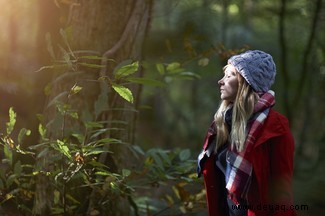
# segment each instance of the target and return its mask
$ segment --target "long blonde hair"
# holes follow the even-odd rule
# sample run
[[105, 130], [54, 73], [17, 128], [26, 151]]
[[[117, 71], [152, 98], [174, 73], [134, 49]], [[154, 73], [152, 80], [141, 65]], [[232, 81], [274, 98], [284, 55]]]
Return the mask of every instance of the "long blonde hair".
[[[252, 88], [242, 76], [237, 72], [238, 85], [238, 89], [235, 100], [233, 103], [227, 100], [223, 100], [214, 116], [214, 120], [216, 125], [216, 147], [215, 152], [221, 146], [228, 142], [231, 144], [231, 148], [236, 148], [237, 151], [243, 151], [247, 133], [247, 123], [248, 119], [252, 116], [255, 104], [259, 98], [258, 94], [254, 92]], [[225, 121], [225, 112], [231, 107], [233, 107], [232, 115], [231, 132], [229, 133], [228, 127]], [[224, 69], [228, 66], [225, 66], [224, 68]]]

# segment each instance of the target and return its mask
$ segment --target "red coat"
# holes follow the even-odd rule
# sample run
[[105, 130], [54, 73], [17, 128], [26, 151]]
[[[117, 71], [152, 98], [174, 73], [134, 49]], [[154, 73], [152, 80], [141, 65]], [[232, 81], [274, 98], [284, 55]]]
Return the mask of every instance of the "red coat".
[[[271, 109], [267, 118], [264, 123], [263, 130], [260, 136], [257, 140], [248, 156], [248, 160], [252, 163], [253, 169], [253, 173], [251, 185], [248, 194], [248, 216], [258, 216], [279, 215], [292, 216], [296, 215], [293, 203], [292, 185], [293, 169], [294, 145], [294, 140], [290, 131], [288, 121], [284, 116]], [[210, 156], [204, 164], [202, 168], [206, 190], [207, 203], [210, 216], [226, 216], [227, 206], [224, 199], [221, 195], [224, 191], [223, 179], [224, 175], [215, 166], [215, 161], [214, 156]]]

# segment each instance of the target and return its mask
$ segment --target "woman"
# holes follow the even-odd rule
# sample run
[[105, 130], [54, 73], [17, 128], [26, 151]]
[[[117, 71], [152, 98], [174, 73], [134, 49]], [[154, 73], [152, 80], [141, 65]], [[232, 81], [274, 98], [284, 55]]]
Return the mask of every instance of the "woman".
[[294, 141], [288, 125], [288, 119], [271, 108], [275, 103], [274, 93], [270, 88], [275, 81], [276, 69], [272, 56], [260, 50], [250, 50], [231, 57], [224, 69], [224, 77], [218, 81], [222, 101], [206, 136], [202, 152], [198, 158], [198, 175], [204, 174], [207, 203], [210, 216], [245, 215], [251, 216], [280, 215], [296, 215], [293, 204], [292, 191], [291, 187], [293, 171]]

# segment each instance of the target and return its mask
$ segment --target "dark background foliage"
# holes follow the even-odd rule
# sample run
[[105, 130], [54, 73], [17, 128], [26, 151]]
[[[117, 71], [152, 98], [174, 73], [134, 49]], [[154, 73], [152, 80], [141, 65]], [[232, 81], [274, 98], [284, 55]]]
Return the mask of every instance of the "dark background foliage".
[[[148, 215], [150, 211], [157, 215], [190, 214], [196, 215], [205, 214], [202, 180], [195, 179], [195, 159], [200, 150], [204, 134], [219, 103], [217, 81], [222, 75], [222, 68], [229, 55], [248, 49], [260, 49], [272, 54], [277, 66], [277, 78], [273, 88], [276, 93], [276, 109], [288, 117], [296, 143], [294, 185], [295, 201], [296, 205], [308, 205], [308, 210], [298, 210], [298, 215], [320, 215], [325, 213], [323, 197], [325, 182], [323, 172], [325, 164], [325, 115], [324, 111], [325, 79], [325, 8], [323, 0], [249, 0], [245, 1], [233, 0], [168, 0], [164, 1], [142, 1], [149, 6], [140, 13], [147, 15], [137, 19], [139, 35], [131, 31], [123, 43], [126, 48], [111, 57], [116, 63], [107, 63], [107, 71], [114, 71], [121, 62], [126, 65], [133, 61], [139, 61], [141, 70], [138, 76], [148, 79], [144, 85], [129, 87], [134, 93], [134, 102], [132, 106], [119, 100], [108, 99], [108, 104], [120, 110], [134, 110], [130, 113], [114, 112], [101, 113], [101, 118], [129, 123], [125, 133], [111, 132], [105, 136], [115, 138], [134, 147], [133, 152], [123, 152], [126, 163], [113, 157], [106, 157], [104, 165], [114, 161], [116, 168], [109, 172], [121, 174], [115, 180], [123, 185], [125, 179], [131, 180], [126, 185], [132, 189], [134, 197], [139, 197], [133, 202], [127, 201], [131, 214], [137, 210]], [[88, 84], [82, 85], [80, 80], [93, 79], [101, 68], [101, 58], [110, 47], [114, 47], [122, 37], [120, 23], [126, 22], [137, 6], [133, 1], [112, 1], [111, 5], [103, 1], [87, 1], [88, 7], [81, 7], [87, 2], [75, 0], [1, 0], [0, 69], [0, 130], [5, 135], [9, 108], [13, 107], [17, 115], [16, 128], [10, 135], [16, 142], [20, 128], [31, 129], [32, 133], [20, 144], [26, 149], [41, 143], [39, 132], [40, 113], [44, 118], [59, 119], [58, 113], [46, 109], [51, 98], [59, 94], [60, 90], [51, 96], [47, 85], [66, 69], [38, 70], [43, 67], [56, 64], [49, 52], [49, 40], [55, 49], [56, 60], [61, 59], [59, 46], [68, 51], [67, 42], [73, 51], [92, 50], [85, 55], [99, 57], [90, 59], [85, 68], [72, 68], [73, 72], [92, 71], [92, 75], [82, 76], [67, 85], [71, 87], [76, 83], [82, 87], [82, 97], [71, 101], [84, 108], [91, 103], [100, 103], [97, 97], [104, 90], [98, 85]], [[34, 161], [25, 156], [18, 160], [35, 167]], [[15, 202], [0, 201], [4, 207], [15, 209]], [[131, 164], [137, 164], [144, 172], [130, 172]], [[70, 122], [67, 128], [77, 133], [81, 131], [73, 126], [79, 123]], [[1, 190], [1, 200], [8, 200], [9, 191]], [[102, 14], [91, 13], [91, 8], [103, 9]], [[133, 45], [132, 38], [135, 34], [140, 41], [138, 45]], [[26, 203], [26, 208], [33, 209], [32, 201]], [[102, 126], [110, 128], [123, 127], [110, 124]], [[115, 20], [119, 13], [124, 13], [123, 19]], [[124, 197], [125, 189], [114, 197]], [[185, 181], [174, 181], [179, 174]], [[82, 115], [86, 116], [95, 111], [90, 109]], [[124, 85], [124, 80], [110, 80]], [[116, 97], [113, 93], [105, 92], [112, 98]], [[121, 149], [112, 148], [114, 152], [120, 153]], [[57, 85], [55, 89], [64, 89], [62, 85]], [[134, 151], [140, 154], [140, 158], [134, 156]], [[64, 63], [74, 63], [72, 58]], [[107, 24], [100, 21], [107, 17]], [[83, 20], [83, 24], [78, 23], [78, 19]], [[90, 26], [87, 31], [82, 26]], [[6, 158], [3, 152], [1, 160]]]

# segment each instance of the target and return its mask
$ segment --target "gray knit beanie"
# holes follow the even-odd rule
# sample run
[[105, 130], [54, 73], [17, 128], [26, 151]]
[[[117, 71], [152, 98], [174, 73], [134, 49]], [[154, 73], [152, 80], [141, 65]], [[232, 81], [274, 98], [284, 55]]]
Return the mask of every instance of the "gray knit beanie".
[[254, 90], [255, 92], [262, 93], [267, 92], [271, 86], [274, 82], [276, 73], [276, 68], [275, 64], [271, 55], [259, 50], [249, 50], [245, 52], [234, 56], [233, 56], [228, 60], [228, 64], [233, 65], [237, 70], [245, 79], [248, 83]]

